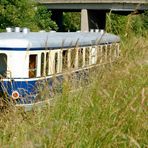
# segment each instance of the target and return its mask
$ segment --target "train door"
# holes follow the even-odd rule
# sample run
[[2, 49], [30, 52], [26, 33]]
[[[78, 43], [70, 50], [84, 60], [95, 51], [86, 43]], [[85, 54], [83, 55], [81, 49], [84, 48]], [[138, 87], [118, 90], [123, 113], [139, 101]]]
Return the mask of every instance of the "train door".
[[7, 76], [6, 71], [7, 73], [7, 55], [3, 53], [1, 53], [0, 56], [0, 76], [5, 77]]

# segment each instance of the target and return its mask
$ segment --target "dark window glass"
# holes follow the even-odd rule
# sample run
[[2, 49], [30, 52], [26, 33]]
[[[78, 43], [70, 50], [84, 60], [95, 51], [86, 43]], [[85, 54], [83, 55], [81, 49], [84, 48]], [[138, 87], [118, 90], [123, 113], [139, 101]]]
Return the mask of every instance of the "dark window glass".
[[76, 49], [72, 49], [71, 52], [71, 67], [74, 68], [75, 68], [75, 64], [76, 54]]
[[44, 53], [42, 53], [41, 56], [41, 76], [44, 76]]
[[0, 54], [0, 76], [6, 77], [7, 73], [6, 75], [7, 69], [7, 55], [5, 54]]
[[89, 60], [90, 52], [89, 48], [85, 48], [85, 65], [89, 65]]
[[58, 71], [58, 53], [55, 53], [55, 73], [59, 72]]
[[37, 69], [37, 64], [36, 63], [37, 59], [37, 55], [30, 55], [29, 58], [29, 77], [31, 78], [36, 77]]
[[68, 69], [68, 50], [64, 50], [62, 53], [62, 69], [63, 71]]
[[49, 53], [46, 53], [46, 75], [48, 75], [49, 69]]
[[79, 68], [83, 66], [83, 48], [80, 48], [78, 51], [78, 66]]
[[97, 64], [100, 64], [102, 59], [102, 46], [101, 45], [97, 47]]

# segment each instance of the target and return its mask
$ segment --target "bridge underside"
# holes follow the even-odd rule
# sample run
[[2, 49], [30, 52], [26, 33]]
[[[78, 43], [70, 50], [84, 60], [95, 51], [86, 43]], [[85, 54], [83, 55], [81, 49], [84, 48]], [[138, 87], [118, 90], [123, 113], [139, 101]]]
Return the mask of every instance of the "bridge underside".
[[106, 10], [111, 11], [109, 10], [116, 11], [133, 11], [137, 10], [141, 11], [148, 10], [148, 4], [142, 3], [144, 4], [132, 3], [49, 3], [51, 4], [47, 3], [42, 3], [42, 4], [47, 6], [50, 10], [54, 9], [55, 11], [55, 9], [60, 10], [80, 10], [84, 9], [91, 10]]
[[111, 11], [113, 13], [118, 13], [122, 15], [126, 15], [132, 12], [139, 13], [141, 13], [145, 11], [143, 10], [148, 10], [148, 4], [129, 3], [49, 3], [51, 4], [45, 3], [41, 3], [46, 6], [47, 6], [49, 10], [51, 10], [53, 14], [53, 18], [57, 23], [59, 27], [59, 31], [63, 31], [62, 18], [63, 11], [64, 12], [77, 12], [77, 11], [81, 12], [81, 30], [84, 31], [89, 31], [89, 29], [105, 29], [106, 19], [106, 13]]

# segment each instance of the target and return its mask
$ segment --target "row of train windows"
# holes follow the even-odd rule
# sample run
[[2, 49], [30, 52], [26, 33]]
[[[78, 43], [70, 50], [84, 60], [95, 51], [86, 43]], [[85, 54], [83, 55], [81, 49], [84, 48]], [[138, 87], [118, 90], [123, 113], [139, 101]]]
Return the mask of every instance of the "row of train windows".
[[[114, 55], [117, 48], [118, 48], [117, 46], [118, 44], [114, 45], [116, 46], [110, 45], [106, 45], [94, 47], [80, 48], [71, 49], [67, 50], [60, 51], [54, 51], [54, 50], [47, 53], [41, 53], [41, 57], [40, 59], [36, 59], [38, 58], [36, 54], [32, 55], [30, 55], [29, 62], [29, 77], [36, 77], [37, 75], [37, 69], [40, 64], [40, 71], [38, 68], [39, 73], [38, 76], [44, 76], [57, 73], [64, 72], [65, 70], [77, 68], [81, 68], [89, 65], [98, 63], [101, 61], [103, 56], [105, 60], [109, 57], [110, 58], [113, 53]], [[40, 63], [38, 66], [37, 60], [41, 61], [40, 62]]]
[[[39, 76], [44, 76], [57, 73], [64, 72], [65, 70], [72, 69], [76, 68], [76, 69], [80, 68], [93, 64], [100, 63], [101, 60], [102, 62], [104, 57], [105, 61], [107, 58], [111, 58], [112, 55], [115, 55], [115, 57], [119, 56], [119, 44], [112, 44], [108, 45], [103, 45], [95, 47], [76, 48], [67, 50], [60, 51], [62, 50], [53, 51], [55, 50], [50, 51], [47, 53], [41, 53], [41, 55], [37, 54], [33, 54], [29, 55], [29, 77], [31, 78]], [[4, 53], [0, 53], [0, 76], [6, 77], [7, 69], [7, 55]]]
[[[83, 67], [83, 62], [84, 62], [83, 58], [84, 56], [84, 52], [83, 48], [80, 48], [77, 54], [76, 49], [68, 50], [63, 50], [61, 55], [60, 52], [61, 51], [58, 51], [54, 53], [51, 51], [47, 53], [41, 53], [40, 66], [40, 76], [44, 76], [48, 75], [65, 71], [69, 69], [69, 68], [82, 67]], [[29, 56], [29, 77], [32, 78], [37, 76], [37, 70], [38, 66], [37, 65], [38, 56], [37, 54], [33, 54]], [[89, 48], [86, 48], [85, 51], [85, 65], [88, 65], [89, 63]], [[77, 56], [78, 53], [78, 64], [76, 58]], [[51, 53], [51, 57], [50, 55]]]

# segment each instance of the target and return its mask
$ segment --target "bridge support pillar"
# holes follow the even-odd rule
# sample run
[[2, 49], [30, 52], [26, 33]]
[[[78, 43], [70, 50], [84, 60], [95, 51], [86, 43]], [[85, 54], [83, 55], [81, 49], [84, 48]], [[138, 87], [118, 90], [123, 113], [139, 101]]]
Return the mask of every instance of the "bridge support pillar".
[[88, 18], [88, 14], [87, 9], [82, 9], [81, 12], [81, 31], [84, 32], [88, 32], [89, 31]]
[[87, 31], [89, 31], [91, 29], [101, 29], [105, 30], [106, 22], [106, 13], [105, 11], [93, 10], [82, 9], [81, 12], [81, 30], [82, 32]]
[[52, 18], [57, 24], [59, 29], [57, 30], [60, 32], [64, 31], [63, 30], [63, 11], [57, 10], [59, 11], [56, 10], [52, 10]]

